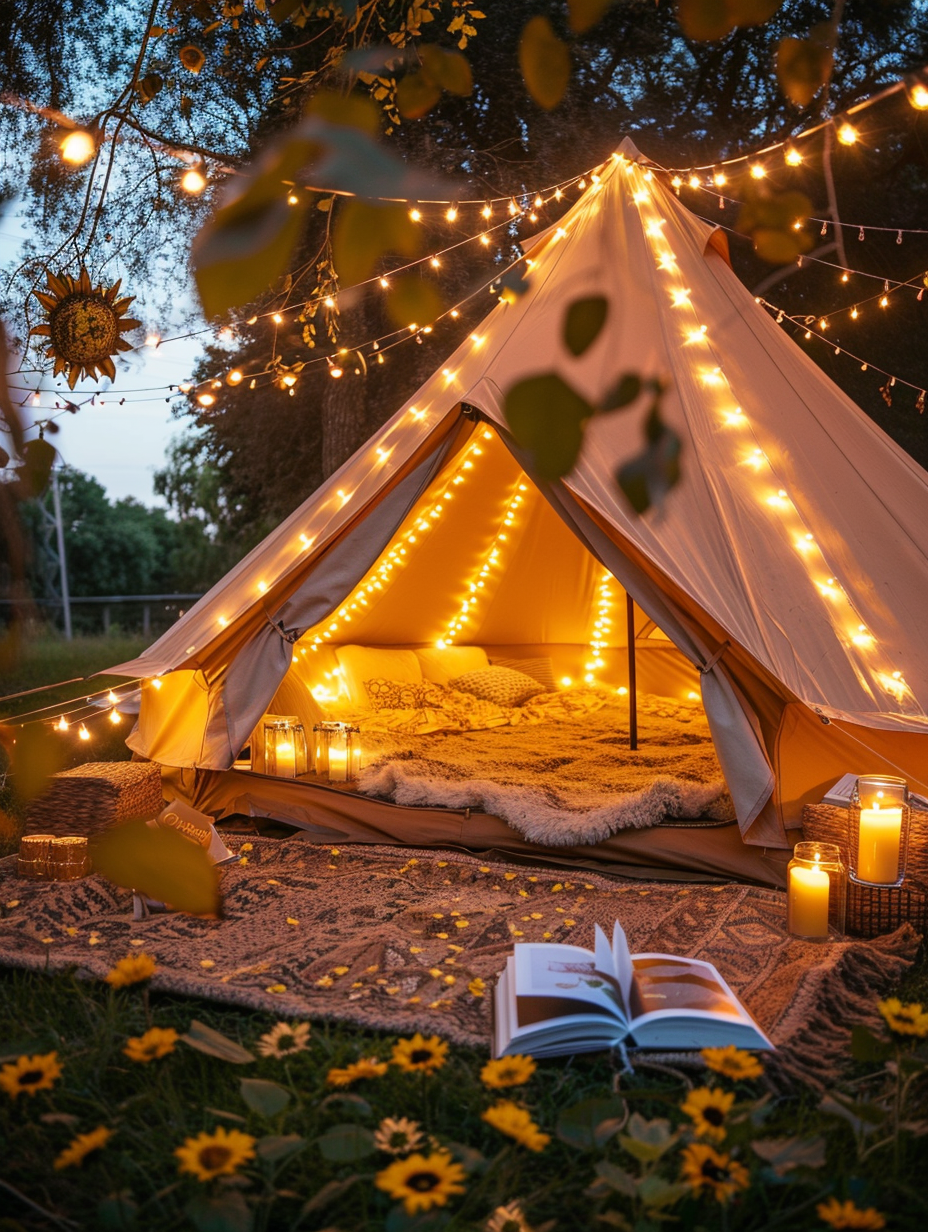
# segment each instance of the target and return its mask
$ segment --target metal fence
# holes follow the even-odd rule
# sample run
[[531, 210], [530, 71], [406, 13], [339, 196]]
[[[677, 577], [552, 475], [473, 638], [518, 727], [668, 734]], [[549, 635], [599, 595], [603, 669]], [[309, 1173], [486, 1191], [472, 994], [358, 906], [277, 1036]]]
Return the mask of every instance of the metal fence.
[[[34, 607], [49, 618], [62, 616], [66, 639], [70, 639], [74, 626], [80, 632], [109, 634], [114, 626], [124, 631], [140, 629], [144, 635], [168, 627], [202, 596], [201, 592], [164, 594], [88, 596], [69, 596], [65, 599], [56, 598], [34, 601]], [[13, 607], [16, 601], [9, 599], [0, 599], [0, 613]]]

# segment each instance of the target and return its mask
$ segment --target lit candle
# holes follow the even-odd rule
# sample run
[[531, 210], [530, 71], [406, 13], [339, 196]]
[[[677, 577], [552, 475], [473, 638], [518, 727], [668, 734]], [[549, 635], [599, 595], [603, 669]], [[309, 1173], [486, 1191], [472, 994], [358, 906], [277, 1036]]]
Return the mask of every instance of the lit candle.
[[878, 802], [874, 802], [874, 807], [860, 809], [857, 875], [861, 881], [878, 884], [894, 884], [898, 877], [899, 853], [901, 836], [902, 808], [880, 808]]
[[347, 781], [348, 757], [346, 748], [340, 748], [330, 744], [328, 754], [329, 780], [334, 781]]
[[276, 772], [278, 776], [287, 777], [296, 777], [296, 757], [294, 743], [286, 740], [277, 742], [276, 749]]
[[828, 936], [828, 924], [830, 881], [829, 874], [817, 865], [813, 867], [798, 866], [790, 868], [788, 890], [788, 931], [792, 934], [808, 938], [823, 938]]

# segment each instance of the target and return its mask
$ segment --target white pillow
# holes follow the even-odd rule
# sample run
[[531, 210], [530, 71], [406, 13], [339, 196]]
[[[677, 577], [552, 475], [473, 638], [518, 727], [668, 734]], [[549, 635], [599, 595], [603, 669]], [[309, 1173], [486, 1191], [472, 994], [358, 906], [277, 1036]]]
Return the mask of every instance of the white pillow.
[[351, 703], [357, 708], [370, 709], [370, 703], [364, 681], [379, 678], [406, 683], [421, 683], [423, 676], [419, 662], [414, 652], [383, 647], [367, 647], [356, 645], [349, 645], [336, 648], [336, 653]]
[[423, 679], [438, 684], [447, 685], [452, 679], [471, 672], [483, 670], [490, 665], [485, 649], [477, 646], [450, 646], [445, 648], [432, 647], [419, 649], [414, 652], [419, 662]]

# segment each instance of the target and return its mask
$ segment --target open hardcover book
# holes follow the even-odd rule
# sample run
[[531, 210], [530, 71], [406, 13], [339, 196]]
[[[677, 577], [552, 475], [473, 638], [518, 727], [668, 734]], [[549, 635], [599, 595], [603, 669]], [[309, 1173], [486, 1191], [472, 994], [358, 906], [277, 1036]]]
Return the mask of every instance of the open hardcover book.
[[622, 926], [616, 921], [611, 945], [597, 924], [594, 951], [563, 944], [517, 943], [497, 984], [494, 996], [494, 1056], [524, 1052], [539, 1057], [605, 1049], [625, 1041], [639, 1047], [679, 1050], [732, 1045], [756, 1051], [774, 1048], [711, 963], [652, 952], [631, 956]]

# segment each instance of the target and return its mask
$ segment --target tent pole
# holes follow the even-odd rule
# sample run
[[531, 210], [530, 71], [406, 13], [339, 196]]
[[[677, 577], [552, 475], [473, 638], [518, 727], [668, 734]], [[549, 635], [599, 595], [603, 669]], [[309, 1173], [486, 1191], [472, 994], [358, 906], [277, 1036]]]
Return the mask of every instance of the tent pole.
[[633, 752], [638, 749], [636, 660], [634, 600], [631, 595], [626, 592], [628, 665], [629, 695], [629, 747]]

